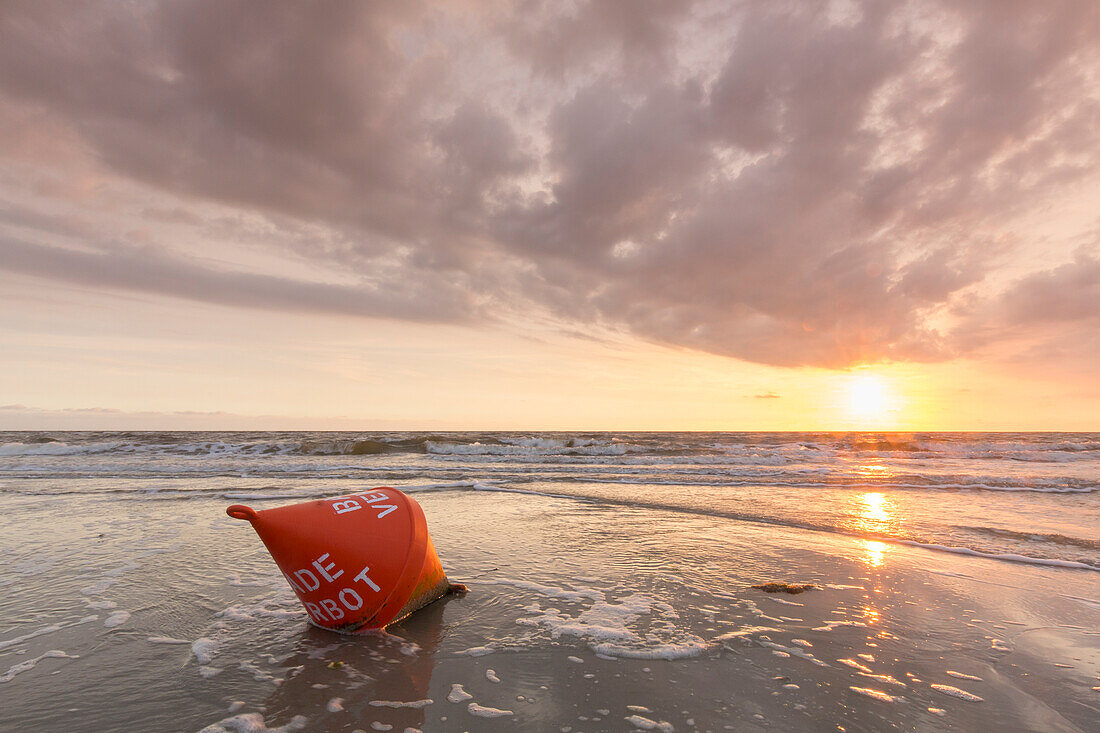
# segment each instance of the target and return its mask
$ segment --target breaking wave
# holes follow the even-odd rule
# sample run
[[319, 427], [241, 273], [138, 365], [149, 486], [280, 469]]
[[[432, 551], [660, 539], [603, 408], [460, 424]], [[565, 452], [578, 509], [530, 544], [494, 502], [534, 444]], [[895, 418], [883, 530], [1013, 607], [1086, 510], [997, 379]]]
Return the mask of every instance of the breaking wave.
[[[346, 493], [367, 486], [389, 485], [409, 491], [505, 491], [645, 510], [681, 512], [927, 546], [940, 551], [971, 552], [1000, 559], [1035, 558], [1049, 565], [1100, 565], [1100, 549], [1091, 530], [1100, 513], [1100, 435], [1093, 433], [1016, 433], [1010, 434], [768, 433], [270, 432], [0, 432], [0, 494], [42, 497], [87, 494], [126, 501], [301, 501]], [[891, 510], [859, 519], [869, 497]]]

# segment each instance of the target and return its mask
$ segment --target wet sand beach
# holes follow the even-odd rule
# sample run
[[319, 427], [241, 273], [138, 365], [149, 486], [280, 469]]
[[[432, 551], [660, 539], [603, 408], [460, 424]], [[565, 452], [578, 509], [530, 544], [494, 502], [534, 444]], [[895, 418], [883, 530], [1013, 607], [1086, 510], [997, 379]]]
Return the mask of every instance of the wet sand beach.
[[[36, 442], [25, 434], [0, 446], [0, 553], [0, 731], [458, 731], [531, 730], [574, 731], [865, 731], [906, 730], [1091, 731], [1100, 719], [1100, 574], [1091, 530], [1097, 508], [1089, 450], [1070, 451], [1066, 439], [988, 442], [936, 437], [923, 452], [876, 440], [807, 450], [805, 439], [750, 436], [655, 438], [640, 435], [583, 439], [454, 437], [434, 454], [410, 449], [408, 436], [381, 437], [367, 454], [353, 453], [363, 441], [332, 441], [318, 454], [312, 437], [180, 436], [73, 436]], [[356, 493], [382, 483], [404, 489], [420, 503], [449, 577], [470, 587], [468, 596], [445, 598], [381, 633], [349, 637], [314, 628], [251, 527], [225, 516], [226, 505], [245, 502], [260, 510], [307, 499]], [[752, 588], [768, 582], [811, 583], [816, 588], [793, 596]], [[962, 449], [970, 454], [970, 476], [957, 474]]]
[[[652, 509], [627, 510], [568, 499], [456, 490], [418, 494], [450, 576], [471, 586], [469, 596], [441, 601], [381, 634], [345, 638], [312, 627], [251, 529], [224, 516], [222, 499], [149, 501], [122, 506], [101, 497], [38, 498], [5, 495], [4, 635], [0, 639], [0, 681], [5, 730], [405, 730], [849, 730], [996, 730], [1087, 731], [1097, 722], [1100, 657], [1100, 591], [1093, 571], [1028, 566]], [[794, 595], [764, 593], [749, 586], [774, 579], [815, 583], [821, 589]]]

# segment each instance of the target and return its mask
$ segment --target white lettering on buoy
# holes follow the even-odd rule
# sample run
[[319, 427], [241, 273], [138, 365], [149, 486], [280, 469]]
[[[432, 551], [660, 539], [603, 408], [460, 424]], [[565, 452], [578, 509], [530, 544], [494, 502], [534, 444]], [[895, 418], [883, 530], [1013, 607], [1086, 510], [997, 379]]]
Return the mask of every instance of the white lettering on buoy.
[[302, 587], [298, 585], [290, 574], [284, 572], [283, 574], [284, 576], [295, 591], [300, 593], [304, 593], [305, 591]]
[[319, 604], [331, 615], [334, 620], [336, 619], [343, 618], [344, 613], [332, 599], [322, 599]]
[[307, 569], [302, 569], [294, 572], [294, 575], [304, 588], [308, 591], [312, 591], [318, 589], [320, 586], [320, 582], [312, 572]]
[[[306, 610], [314, 620], [324, 623], [334, 622], [344, 618], [346, 614], [339, 604], [349, 611], [356, 611], [364, 607], [364, 599], [354, 588], [346, 587], [337, 592], [339, 603], [331, 598], [317, 599], [317, 603], [303, 600]], [[303, 569], [290, 574], [283, 573], [292, 586], [300, 595], [318, 589], [321, 583], [311, 571]], [[335, 562], [324, 563], [330, 556], [327, 552], [312, 563], [326, 581], [331, 582], [344, 573], [341, 569], [332, 572], [335, 567]], [[353, 580], [363, 582], [375, 592], [381, 592], [381, 587], [368, 577], [369, 567], [365, 567]]]
[[332, 506], [337, 515], [355, 511], [371, 504], [377, 510], [381, 510], [376, 517], [379, 519], [398, 509], [398, 505], [388, 504], [378, 504], [376, 503], [390, 498], [384, 493], [380, 492], [364, 495], [357, 497], [348, 497], [339, 501], [332, 502]]
[[312, 563], [313, 565], [324, 578], [327, 582], [332, 582], [341, 575], [343, 574], [343, 570], [336, 570], [336, 572], [330, 574], [330, 571], [335, 567], [335, 563], [331, 562], [326, 565], [321, 564], [329, 557], [329, 553], [325, 553]]
[[361, 509], [362, 507], [353, 497], [345, 501], [338, 501], [331, 504], [337, 515]]
[[[387, 500], [389, 497], [385, 494], [377, 491], [375, 494], [363, 495], [363, 501], [372, 505], [380, 501]], [[398, 508], [396, 505], [377, 505], [372, 508], [384, 510], [377, 515], [379, 519], [394, 511]]]
[[[344, 587], [337, 592], [336, 599], [330, 598], [318, 599], [311, 594], [322, 586], [322, 582], [312, 570], [303, 568], [289, 573], [283, 572], [284, 576], [301, 598], [308, 614], [316, 621], [323, 624], [329, 624], [346, 618], [346, 611], [357, 611], [364, 607], [364, 599], [354, 587]], [[327, 551], [311, 562], [312, 566], [325, 582], [333, 583], [344, 574], [343, 569], [339, 569]], [[383, 589], [368, 576], [371, 567], [365, 566], [354, 578], [353, 582], [361, 581], [377, 594]], [[302, 597], [309, 593], [314, 600], [307, 601]], [[381, 508], [386, 505], [374, 505], [374, 508]]]
[[[350, 610], [357, 610], [363, 606], [363, 600], [352, 588], [346, 588], [340, 591], [339, 596], [340, 601]], [[354, 597], [355, 604], [353, 605], [346, 596]]]
[[380, 592], [381, 588], [366, 575], [370, 569], [369, 567], [364, 567], [362, 571], [353, 579], [356, 581], [364, 581], [374, 592]]

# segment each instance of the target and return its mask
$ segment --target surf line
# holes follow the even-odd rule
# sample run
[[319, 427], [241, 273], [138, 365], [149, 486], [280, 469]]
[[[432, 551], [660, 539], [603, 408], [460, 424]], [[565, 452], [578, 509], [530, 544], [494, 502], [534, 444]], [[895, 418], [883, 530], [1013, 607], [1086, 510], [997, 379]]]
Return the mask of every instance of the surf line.
[[[673, 505], [570, 494], [561, 494], [491, 485], [474, 480], [436, 487], [420, 489], [423, 491], [483, 491], [532, 495], [550, 498], [565, 499], [593, 504], [630, 508], [657, 510], [742, 521], [750, 523], [799, 529], [864, 540], [872, 540], [896, 545], [1022, 564], [1100, 572], [1100, 566], [1076, 561], [1034, 557], [1009, 553], [988, 553], [963, 547], [955, 547], [881, 535], [856, 533], [841, 529], [805, 523], [792, 522], [733, 512], [710, 511]], [[411, 493], [417, 493], [414, 487], [407, 487]]]

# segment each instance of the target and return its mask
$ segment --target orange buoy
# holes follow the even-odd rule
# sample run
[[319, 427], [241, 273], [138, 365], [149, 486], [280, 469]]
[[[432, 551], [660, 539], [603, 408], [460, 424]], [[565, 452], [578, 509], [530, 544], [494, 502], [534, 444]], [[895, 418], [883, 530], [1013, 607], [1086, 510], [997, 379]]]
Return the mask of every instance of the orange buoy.
[[381, 486], [364, 493], [257, 511], [243, 505], [232, 505], [225, 510], [229, 516], [250, 521], [307, 611], [310, 621], [319, 627], [347, 633], [386, 627], [453, 590], [463, 591], [466, 587], [449, 583], [428, 532], [424, 513], [416, 501], [396, 489]]

